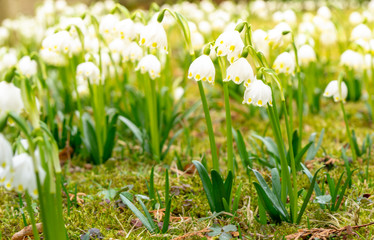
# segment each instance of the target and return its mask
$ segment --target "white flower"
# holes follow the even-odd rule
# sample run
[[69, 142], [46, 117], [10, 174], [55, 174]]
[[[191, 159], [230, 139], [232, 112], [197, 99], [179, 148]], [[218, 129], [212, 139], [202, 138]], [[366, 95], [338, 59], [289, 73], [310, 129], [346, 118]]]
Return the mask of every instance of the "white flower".
[[8, 53], [4, 54], [0, 63], [0, 70], [3, 69], [7, 69], [12, 67], [16, 65], [17, 63], [17, 56], [15, 52], [13, 51], [9, 51]]
[[237, 84], [241, 84], [242, 82], [246, 81], [246, 83], [249, 83], [255, 79], [253, 71], [251, 66], [245, 58], [239, 58], [227, 68], [226, 78], [222, 81], [228, 82], [227, 81], [233, 80], [232, 81]]
[[204, 39], [204, 37], [198, 32], [196, 31], [191, 33], [191, 40], [192, 46], [194, 50], [198, 50], [202, 48], [203, 47], [205, 42]]
[[244, 99], [242, 103], [245, 104], [251, 104], [262, 107], [263, 106], [268, 105], [266, 104], [272, 105], [272, 95], [271, 88], [260, 80], [255, 79], [246, 89], [244, 95]]
[[267, 42], [265, 40], [268, 34], [263, 30], [261, 29], [256, 29], [252, 34], [252, 41], [255, 47], [260, 51], [266, 56], [270, 55], [269, 54], [269, 46]]
[[124, 40], [125, 39], [132, 40], [136, 37], [137, 33], [135, 29], [135, 27], [134, 22], [130, 19], [126, 19], [117, 23], [117, 25], [116, 29], [118, 30], [119, 36], [120, 38]]
[[140, 34], [140, 45], [144, 45], [151, 48], [157, 48], [162, 50], [167, 51], [167, 36], [165, 31], [163, 27], [160, 23], [156, 22], [152, 22], [147, 25], [144, 28]]
[[301, 65], [307, 65], [311, 62], [316, 61], [316, 54], [313, 48], [309, 45], [302, 45], [298, 51], [298, 55], [299, 61]]
[[215, 70], [214, 65], [210, 57], [204, 54], [194, 60], [191, 64], [188, 71], [188, 77], [189, 79], [193, 78], [197, 81], [201, 80], [206, 81], [206, 80], [210, 83], [214, 83], [215, 75]]
[[123, 54], [124, 58], [126, 61], [130, 59], [133, 62], [138, 61], [142, 58], [143, 54], [143, 50], [136, 42], [132, 42], [124, 51]]
[[83, 84], [87, 82], [88, 81], [90, 81], [91, 84], [98, 84], [100, 79], [100, 71], [98, 67], [92, 62], [86, 62], [82, 63], [77, 66], [76, 77], [78, 81], [78, 84]]
[[329, 8], [325, 6], [323, 6], [319, 8], [317, 12], [317, 15], [325, 19], [326, 19], [326, 20], [331, 18], [331, 12]]
[[[26, 153], [22, 153], [22, 154], [14, 156], [12, 160], [13, 168], [13, 180], [12, 185], [16, 192], [21, 193], [27, 191], [33, 198], [37, 198], [38, 196], [37, 184], [36, 179], [33, 162], [32, 158]], [[45, 178], [45, 172], [41, 166], [38, 166], [38, 170], [41, 183], [43, 183]]]
[[10, 112], [21, 113], [24, 107], [23, 100], [22, 102], [21, 90], [17, 87], [12, 84], [14, 83], [8, 83], [4, 81], [0, 83], [0, 117], [8, 112]]
[[174, 91], [173, 95], [175, 100], [177, 101], [181, 99], [181, 98], [184, 94], [184, 88], [182, 87], [177, 87]]
[[237, 59], [239, 58], [241, 54], [244, 47], [244, 44], [242, 40], [238, 31], [233, 30], [229, 30], [224, 32], [216, 39], [214, 47], [215, 49], [217, 46], [216, 53], [217, 51], [217, 56], [228, 56], [228, 60], [232, 63]]
[[367, 41], [369, 41], [371, 38], [372, 33], [370, 29], [367, 25], [364, 24], [360, 24], [354, 28], [351, 33], [351, 39], [354, 40], [363, 39]]
[[295, 68], [295, 61], [293, 56], [291, 56], [291, 54], [287, 52], [284, 52], [279, 55], [278, 55], [273, 64], [273, 66], [272, 68], [278, 73], [292, 74], [294, 72]]
[[160, 62], [157, 58], [156, 56], [150, 54], [145, 56], [139, 61], [139, 62], [135, 70], [137, 71], [140, 70], [142, 74], [148, 72], [151, 78], [154, 79], [160, 76], [161, 67], [161, 63]]
[[351, 13], [349, 17], [350, 24], [351, 22], [354, 25], [356, 25], [363, 22], [364, 18], [363, 17], [359, 12], [355, 11]]
[[29, 78], [37, 73], [37, 64], [35, 60], [30, 60], [32, 59], [28, 56], [23, 56], [18, 63], [18, 67], [21, 73], [22, 74]]
[[1, 133], [0, 136], [0, 168], [5, 168], [9, 166], [11, 162], [13, 153], [12, 152], [12, 148], [10, 144]]
[[286, 23], [284, 22], [282, 22], [272, 29], [268, 31], [268, 34], [265, 39], [267, 41], [268, 45], [273, 47], [274, 48], [281, 46], [284, 44], [284, 38], [283, 32], [291, 31], [291, 27]]
[[4, 43], [9, 37], [9, 32], [7, 28], [0, 26], [0, 45]]
[[103, 16], [100, 20], [99, 28], [99, 32], [103, 35], [106, 41], [111, 41], [115, 36], [116, 38], [117, 28], [117, 23], [119, 22], [118, 18], [115, 15], [110, 14]]
[[346, 85], [342, 80], [341, 85], [341, 98], [340, 96], [338, 84], [338, 81], [336, 80], [332, 80], [327, 86], [324, 92], [323, 96], [328, 97], [334, 96], [333, 97], [334, 101], [336, 102], [341, 100], [341, 99], [345, 100], [348, 94], [348, 89]]
[[345, 66], [358, 70], [362, 69], [364, 66], [364, 57], [359, 53], [351, 50], [347, 50], [341, 55], [340, 60], [340, 64], [344, 66]]

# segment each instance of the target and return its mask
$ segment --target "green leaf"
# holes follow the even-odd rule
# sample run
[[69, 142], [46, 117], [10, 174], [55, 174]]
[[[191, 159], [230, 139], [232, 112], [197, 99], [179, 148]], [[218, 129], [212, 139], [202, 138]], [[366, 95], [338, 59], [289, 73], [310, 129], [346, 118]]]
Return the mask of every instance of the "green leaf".
[[205, 167], [199, 162], [195, 160], [194, 159], [193, 163], [198, 171], [199, 175], [203, 185], [204, 190], [206, 194], [210, 208], [212, 212], [215, 212], [216, 207], [215, 206], [213, 194], [213, 188], [212, 183], [208, 175], [208, 173]]
[[94, 164], [99, 165], [97, 164], [101, 164], [100, 157], [98, 146], [96, 133], [93, 125], [88, 115], [84, 115], [83, 118], [83, 128], [84, 136], [83, 140], [93, 160]]
[[356, 135], [354, 130], [350, 131], [352, 132], [352, 141], [353, 147], [355, 150], [358, 156], [361, 156], [362, 154], [361, 152], [358, 144]]
[[222, 177], [221, 176], [216, 170], [212, 170], [211, 172], [212, 184], [212, 191], [214, 199], [215, 206], [215, 210], [216, 212], [220, 212], [225, 210], [223, 205], [222, 198], [226, 197], [225, 196], [225, 189]]
[[224, 232], [228, 233], [231, 232], [235, 232], [237, 231], [237, 227], [235, 225], [229, 224], [231, 225], [227, 225], [222, 228]]
[[125, 117], [123, 116], [119, 116], [119, 120], [125, 124], [131, 131], [138, 140], [142, 145], [144, 144], [144, 140], [141, 132], [139, 128], [131, 121]]
[[242, 183], [240, 183], [238, 188], [235, 194], [235, 198], [234, 199], [232, 210], [231, 212], [234, 213], [237, 211], [238, 207], [241, 194], [242, 187]]
[[299, 168], [302, 158], [309, 148], [312, 146], [313, 142], [309, 142], [301, 151], [299, 151], [295, 158], [295, 163], [297, 168]]
[[264, 137], [254, 134], [253, 133], [253, 137], [254, 137], [262, 141], [265, 145], [268, 151], [272, 153], [279, 158], [279, 153], [278, 148], [275, 142], [269, 137]]
[[248, 155], [248, 153], [246, 149], [242, 134], [241, 133], [239, 130], [235, 130], [237, 131], [233, 131], [233, 135], [236, 142], [241, 160], [244, 168], [247, 168], [248, 166], [252, 168], [253, 166], [252, 162]]
[[327, 194], [329, 195], [326, 195], [316, 196], [315, 200], [312, 202], [316, 203], [326, 205], [330, 203], [332, 199], [331, 195]]
[[[275, 194], [271, 191], [265, 180], [264, 180], [262, 176], [258, 171], [254, 170], [252, 170], [254, 173], [259, 182], [260, 185], [266, 196], [271, 202], [272, 204], [276, 209], [282, 216], [285, 219], [289, 219], [289, 215], [283, 204], [280, 199], [277, 198]], [[266, 205], [264, 205], [265, 209], [266, 209], [269, 207]]]
[[232, 239], [232, 235], [228, 233], [225, 232], [220, 235], [219, 240], [228, 240]]
[[224, 196], [223, 196], [227, 202], [228, 203], [230, 204], [231, 202], [231, 196], [233, 181], [233, 175], [231, 171], [229, 171], [229, 172], [226, 179], [224, 183]]
[[148, 222], [147, 218], [143, 215], [129, 199], [121, 194], [120, 196], [123, 203], [127, 205], [130, 209], [150, 232], [153, 233], [155, 230], [154, 226]]
[[212, 230], [212, 231], [208, 233], [208, 236], [214, 237], [220, 235], [222, 232], [222, 228], [217, 226], [218, 227], [211, 227], [208, 229]]
[[269, 198], [264, 190], [258, 183], [254, 182], [253, 183], [254, 185], [258, 195], [259, 200], [260, 200], [262, 205], [271, 218], [272, 219], [276, 222], [281, 222], [281, 214], [278, 210], [278, 209], [274, 207], [273, 203]]
[[275, 168], [274, 167], [271, 171], [272, 179], [272, 190], [273, 192], [276, 196], [278, 200], [281, 199], [281, 185], [279, 173], [277, 169]]
[[304, 199], [304, 201], [302, 207], [301, 207], [299, 212], [298, 215], [296, 222], [298, 224], [300, 223], [302, 216], [306, 208], [314, 189], [314, 186], [316, 183], [317, 176], [319, 172], [323, 167], [322, 167], [318, 169], [314, 175], [307, 193]]
[[168, 231], [170, 220], [171, 204], [171, 199], [169, 199], [166, 204], [166, 208], [165, 212], [164, 221], [162, 229], [161, 233], [162, 232], [164, 234]]
[[141, 199], [142, 198], [137, 197], [137, 200], [140, 204], [144, 212], [146, 217], [147, 217], [149, 223], [154, 231], [159, 232], [159, 229], [155, 224], [152, 217], [151, 216], [148, 210], [145, 205]]
[[112, 118], [108, 126], [108, 127], [105, 144], [104, 146], [103, 161], [104, 162], [109, 159], [112, 155], [113, 150], [115, 143], [115, 138], [117, 129], [116, 122], [117, 124], [118, 114], [115, 114]]
[[[316, 147], [314, 144], [309, 148], [309, 149], [307, 153], [306, 160], [310, 160], [314, 159], [322, 143], [323, 138], [325, 130], [323, 129], [322, 128], [320, 135], [317, 145]], [[314, 142], [315, 136], [316, 138], [316, 133], [313, 133], [310, 138], [309, 140], [310, 142]]]

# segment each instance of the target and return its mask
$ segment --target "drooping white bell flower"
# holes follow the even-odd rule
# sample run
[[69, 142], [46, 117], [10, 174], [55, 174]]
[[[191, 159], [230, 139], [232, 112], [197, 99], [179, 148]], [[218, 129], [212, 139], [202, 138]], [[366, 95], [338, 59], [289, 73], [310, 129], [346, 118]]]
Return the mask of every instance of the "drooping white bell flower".
[[355, 70], [359, 70], [363, 68], [364, 66], [364, 57], [359, 53], [352, 50], [347, 50], [341, 55], [340, 60], [340, 64], [347, 67], [352, 68]]
[[37, 64], [35, 60], [30, 60], [32, 59], [28, 56], [23, 56], [18, 63], [18, 66], [19, 70], [21, 73], [22, 74], [29, 78], [37, 73]]
[[278, 55], [273, 64], [273, 67], [272, 67], [276, 72], [277, 73], [284, 73], [289, 75], [293, 73], [295, 69], [295, 62], [294, 58], [291, 54], [287, 52], [284, 52], [279, 55]]
[[228, 56], [228, 60], [232, 63], [237, 59], [239, 58], [242, 51], [244, 47], [244, 44], [242, 40], [238, 31], [233, 30], [229, 30], [222, 33], [216, 40], [214, 46], [215, 49], [216, 47], [217, 56]]
[[125, 19], [123, 20], [118, 22], [116, 28], [119, 34], [119, 37], [122, 39], [132, 40], [136, 37], [137, 33], [136, 34], [134, 22], [130, 19]]
[[143, 54], [143, 49], [135, 42], [131, 42], [129, 46], [124, 50], [123, 54], [124, 58], [126, 61], [129, 60], [132, 62], [138, 61], [142, 58]]
[[259, 107], [266, 106], [269, 102], [269, 105], [272, 105], [272, 95], [271, 88], [260, 80], [255, 79], [246, 89], [244, 95], [244, 99], [242, 103], [245, 104], [252, 104]]
[[18, 114], [21, 113], [24, 108], [24, 105], [22, 100], [21, 91], [18, 87], [14, 86], [13, 83], [8, 83], [4, 81], [0, 83], [0, 117], [7, 113], [8, 112], [14, 112]]
[[[37, 184], [32, 157], [25, 153], [14, 156], [12, 160], [13, 170], [13, 180], [12, 185], [16, 192], [21, 193], [26, 191], [34, 198], [38, 198], [38, 193]], [[36, 166], [38, 167], [39, 177], [42, 184], [45, 178], [46, 174], [44, 170], [41, 166]]]
[[328, 97], [333, 97], [334, 101], [337, 102], [341, 100], [343, 100], [344, 101], [347, 97], [348, 93], [348, 89], [346, 85], [342, 80], [341, 85], [341, 95], [340, 97], [338, 82], [337, 80], [332, 80], [327, 86], [324, 92], [323, 96]]
[[286, 23], [284, 22], [282, 22], [280, 23], [272, 29], [268, 31], [268, 34], [265, 39], [267, 41], [268, 45], [273, 47], [274, 48], [278, 47], [283, 45], [285, 41], [284, 42], [285, 35], [284, 37], [283, 32], [291, 31], [291, 27]]
[[151, 54], [144, 56], [139, 62], [135, 70], [138, 71], [139, 69], [142, 74], [148, 72], [149, 76], [150, 74], [151, 79], [156, 79], [154, 78], [160, 77], [161, 65], [160, 61], [157, 58], [157, 57]]
[[362, 39], [368, 41], [371, 39], [372, 33], [370, 29], [367, 25], [363, 24], [360, 24], [354, 28], [351, 33], [351, 39], [354, 40]]
[[298, 58], [301, 65], [307, 65], [311, 62], [317, 61], [316, 60], [316, 54], [313, 48], [309, 45], [302, 45], [298, 51]]
[[0, 168], [5, 168], [9, 166], [12, 160], [12, 154], [13, 156], [12, 149], [12, 148], [10, 144], [1, 133], [0, 135]]
[[215, 70], [214, 65], [210, 57], [204, 54], [194, 60], [191, 64], [188, 71], [188, 77], [189, 79], [193, 78], [197, 81], [204, 80], [202, 81], [207, 81], [210, 83], [214, 83], [215, 77]]
[[83, 62], [85, 63], [80, 63], [77, 67], [76, 73], [76, 77], [78, 81], [78, 85], [79, 84], [87, 83], [88, 81], [92, 84], [98, 84], [100, 79], [100, 71], [98, 67], [92, 62]]
[[263, 30], [261, 29], [256, 29], [252, 34], [252, 41], [254, 45], [257, 49], [258, 50], [262, 52], [265, 56], [268, 56], [269, 54], [269, 46], [265, 39], [266, 38], [268, 34]]
[[104, 16], [100, 19], [99, 30], [99, 31], [103, 36], [106, 41], [110, 41], [117, 36], [117, 23], [119, 22], [118, 17], [112, 14], [109, 14]]
[[249, 83], [255, 79], [252, 67], [251, 66], [246, 59], [242, 57], [237, 60], [233, 63], [227, 68], [226, 77], [226, 78], [222, 80], [226, 82], [232, 80], [235, 84], [240, 84], [245, 81]]
[[140, 36], [140, 45], [144, 45], [151, 48], [156, 48], [160, 49], [164, 51], [167, 51], [167, 44], [168, 46], [167, 40], [167, 36], [165, 31], [162, 25], [156, 21], [157, 22], [152, 22], [145, 26], [143, 30], [141, 31]]

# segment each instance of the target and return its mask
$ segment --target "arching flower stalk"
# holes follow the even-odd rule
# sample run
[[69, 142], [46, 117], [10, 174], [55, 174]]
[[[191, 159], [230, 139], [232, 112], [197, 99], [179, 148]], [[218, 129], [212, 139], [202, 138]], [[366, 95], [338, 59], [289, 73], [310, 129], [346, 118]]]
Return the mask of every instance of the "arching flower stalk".
[[[269, 68], [265, 58], [261, 52], [255, 50], [251, 41], [251, 27], [246, 23], [242, 23], [242, 26], [238, 25], [236, 29], [243, 30], [245, 26], [246, 41], [251, 45], [248, 48], [251, 55], [255, 60], [259, 66], [258, 75], [263, 75], [268, 82], [276, 85], [280, 93], [281, 103], [284, 110], [284, 114], [286, 126], [286, 130], [288, 142], [288, 154], [285, 151], [285, 146], [282, 135], [276, 102], [274, 98], [274, 94], [272, 93], [272, 99], [267, 101], [267, 105], [268, 113], [278, 149], [281, 165], [281, 201], [285, 205], [287, 201], [287, 197], [289, 197], [290, 203], [290, 217], [289, 221], [295, 223], [300, 221], [303, 211], [298, 212], [298, 205], [297, 203], [298, 195], [296, 167], [292, 142], [292, 130], [290, 126], [290, 121], [286, 105], [281, 82], [277, 74], [274, 70]], [[251, 90], [246, 89], [247, 95], [243, 102], [248, 102], [249, 98], [248, 95]], [[288, 155], [291, 169], [292, 179], [291, 178], [289, 170], [289, 166], [287, 158]], [[265, 101], [260, 98], [261, 102], [257, 101], [258, 106]], [[251, 99], [252, 104], [256, 102]], [[270, 83], [270, 88], [272, 92], [272, 88]]]
[[[214, 83], [215, 73], [214, 65], [210, 59], [209, 56], [211, 44], [209, 44], [204, 48], [203, 52], [204, 54], [198, 58], [195, 59], [195, 52], [191, 40], [191, 32], [187, 21], [184, 16], [176, 12], [174, 12], [169, 9], [165, 8], [159, 14], [157, 18], [158, 22], [162, 22], [164, 16], [166, 11], [169, 12], [179, 25], [183, 33], [187, 49], [193, 61], [191, 64], [187, 73], [188, 78], [194, 78], [197, 82], [202, 103], [207, 126], [212, 157], [212, 164], [214, 170], [219, 171], [219, 161], [213, 128], [211, 118], [207, 101], [205, 94], [203, 85], [201, 80], [211, 82], [209, 83]], [[199, 63], [202, 63], [209, 68], [203, 70], [199, 67]]]
[[143, 76], [141, 79], [143, 80], [145, 95], [147, 103], [150, 125], [152, 152], [153, 157], [159, 162], [161, 157], [160, 152], [161, 151], [160, 146], [158, 123], [157, 100], [155, 83], [155, 79], [158, 79], [160, 76], [161, 68], [161, 64], [157, 57], [153, 55], [147, 55], [141, 59], [138, 64], [136, 70], [140, 72]]
[[[234, 30], [230, 30], [222, 33], [216, 40], [214, 46], [213, 46], [217, 54], [223, 83], [224, 99], [225, 103], [226, 123], [227, 149], [227, 159], [228, 171], [234, 172], [233, 140], [232, 131], [232, 124], [230, 107], [229, 96], [229, 82], [228, 80], [234, 78], [234, 83], [238, 84], [243, 81], [248, 81], [250, 77], [248, 76], [244, 76], [248, 79], [240, 79], [241, 75], [237, 66], [235, 65], [242, 65], [243, 61], [247, 61], [243, 58], [239, 59], [242, 53], [244, 48], [244, 44], [242, 40], [238, 31]], [[230, 73], [226, 74], [226, 60], [223, 56], [227, 56], [227, 60], [232, 64], [229, 68], [229, 72]], [[245, 74], [248, 75], [253, 75], [253, 71]], [[238, 58], [239, 63], [235, 63]], [[249, 64], [249, 69], [252, 70]], [[238, 71], [232, 71], [236, 69]], [[235, 73], [235, 77], [233, 76]]]
[[216, 144], [215, 143], [215, 138], [210, 114], [208, 105], [203, 86], [202, 81], [207, 81], [213, 84], [215, 77], [215, 70], [214, 65], [212, 61], [208, 55], [210, 52], [210, 44], [204, 48], [204, 54], [194, 60], [191, 64], [188, 71], [188, 78], [192, 78], [196, 80], [198, 84], [201, 99], [205, 116], [208, 133], [209, 138], [212, 157], [212, 161], [213, 169], [219, 172], [219, 161]]
[[346, 128], [346, 134], [349, 140], [350, 146], [352, 153], [352, 159], [355, 163], [356, 162], [357, 158], [356, 148], [354, 146], [354, 141], [351, 134], [351, 130], [350, 130], [347, 116], [345, 111], [344, 104], [346, 97], [347, 99], [348, 93], [348, 89], [346, 84], [342, 81], [343, 79], [343, 74], [341, 73], [338, 78], [338, 80], [334, 80], [329, 83], [326, 88], [324, 92], [323, 96], [328, 97], [333, 97], [334, 101], [336, 102], [340, 102], [341, 108], [343, 115]]

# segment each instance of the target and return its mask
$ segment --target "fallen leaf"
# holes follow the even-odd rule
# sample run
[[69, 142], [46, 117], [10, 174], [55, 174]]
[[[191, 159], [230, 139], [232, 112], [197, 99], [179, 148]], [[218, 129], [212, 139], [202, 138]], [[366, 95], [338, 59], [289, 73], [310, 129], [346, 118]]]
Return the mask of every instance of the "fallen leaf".
[[[20, 231], [16, 233], [12, 236], [11, 240], [21, 240], [29, 238], [27, 237], [33, 238], [33, 233], [32, 226], [30, 225], [26, 227], [25, 227]], [[38, 223], [37, 222], [36, 227], [39, 233], [43, 232], [42, 223]]]

